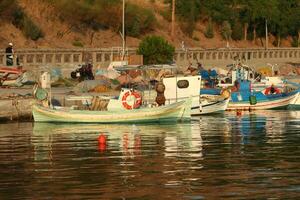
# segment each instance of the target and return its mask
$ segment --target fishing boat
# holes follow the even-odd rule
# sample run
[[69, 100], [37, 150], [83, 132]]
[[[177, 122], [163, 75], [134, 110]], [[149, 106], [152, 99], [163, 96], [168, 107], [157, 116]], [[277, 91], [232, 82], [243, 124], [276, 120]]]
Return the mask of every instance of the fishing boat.
[[199, 96], [199, 91], [201, 87], [201, 76], [183, 76], [181, 77], [173, 77], [163, 78], [163, 83], [165, 86], [165, 92], [166, 102], [169, 104], [189, 97], [190, 96], [192, 97], [192, 101], [191, 114], [194, 115], [200, 115], [209, 114], [220, 113], [224, 112], [227, 108], [230, 99], [219, 95], [212, 97]]
[[295, 88], [291, 90], [287, 90], [286, 88], [280, 86], [268, 85], [271, 80], [261, 81], [261, 77], [254, 70], [247, 66], [240, 64], [235, 65], [231, 66], [231, 77], [225, 78], [224, 81], [220, 81], [216, 88], [201, 88], [200, 94], [211, 95], [216, 95], [222, 93], [223, 91], [230, 90], [231, 92], [229, 104], [227, 110], [251, 110], [274, 109], [287, 109], [289, 105], [295, 102], [299, 95], [299, 90]]
[[[187, 99], [188, 98], [192, 98], [191, 115], [195, 116], [196, 115], [212, 114], [221, 113], [225, 111], [227, 107], [229, 102], [229, 98], [221, 95], [212, 96], [208, 97], [199, 95], [199, 91], [201, 87], [201, 76], [199, 75], [194, 76], [190, 75], [185, 76], [180, 74], [176, 73], [177, 67], [176, 65], [165, 64], [167, 65], [150, 65], [130, 66], [114, 67], [118, 71], [141, 70], [145, 75], [150, 71], [160, 71], [167, 70], [172, 71], [171, 75], [161, 77], [159, 80], [155, 80], [156, 82], [153, 87], [143, 91], [143, 95], [144, 101], [148, 104], [159, 103], [160, 99], [164, 99], [161, 103], [166, 105], [170, 104]], [[150, 80], [148, 76], [144, 76], [144, 81], [152, 82], [154, 80]]]
[[[109, 98], [105, 99], [99, 99], [94, 101], [94, 105], [89, 106], [85, 108], [75, 107], [77, 106], [67, 107], [47, 106], [47, 104], [35, 104], [32, 109], [34, 121], [38, 122], [75, 123], [143, 123], [168, 122], [174, 122], [190, 120], [191, 116], [190, 113], [191, 99], [187, 99], [179, 102], [173, 103], [169, 105], [156, 107], [145, 107], [139, 99], [136, 99], [136, 92], [128, 89], [122, 89], [121, 94], [118, 99]], [[34, 96], [43, 96], [43, 100], [48, 96], [39, 94]]]

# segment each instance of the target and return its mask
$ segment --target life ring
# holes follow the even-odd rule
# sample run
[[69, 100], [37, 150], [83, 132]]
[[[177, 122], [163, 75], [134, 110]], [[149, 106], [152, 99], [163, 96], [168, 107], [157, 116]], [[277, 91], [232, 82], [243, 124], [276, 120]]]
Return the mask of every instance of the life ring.
[[[142, 103], [142, 99], [140, 94], [138, 92], [132, 91], [133, 92], [127, 91], [122, 97], [122, 103], [123, 107], [129, 110], [134, 109], [136, 109], [140, 107]], [[134, 96], [135, 100], [133, 105], [129, 105], [127, 101], [127, 98], [130, 96]]]
[[271, 93], [272, 86], [267, 88], [266, 89], [264, 93], [265, 95], [276, 94], [280, 94], [281, 93], [280, 89], [279, 89], [275, 87], [273, 87], [274, 91], [272, 92]]

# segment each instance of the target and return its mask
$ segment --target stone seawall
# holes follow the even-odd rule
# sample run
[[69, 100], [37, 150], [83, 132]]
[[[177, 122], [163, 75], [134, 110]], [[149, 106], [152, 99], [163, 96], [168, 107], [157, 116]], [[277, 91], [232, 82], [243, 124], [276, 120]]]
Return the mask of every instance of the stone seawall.
[[[268, 49], [258, 48], [250, 48], [248, 49], [234, 48], [208, 49], [194, 48], [189, 49], [176, 49], [174, 60], [179, 67], [184, 68], [191, 64], [195, 65], [198, 61], [205, 67], [224, 67], [229, 64], [233, 63], [235, 59], [242, 59], [251, 66], [256, 67], [266, 66], [268, 63], [281, 65], [288, 63], [300, 63], [300, 48], [272, 48]], [[116, 58], [120, 57], [121, 50], [120, 48], [94, 49], [77, 48], [75, 49], [16, 49], [15, 53], [19, 59], [19, 61], [25, 68], [37, 71], [42, 71], [51, 68], [60, 68], [63, 74], [67, 75], [79, 65], [85, 62], [92, 62], [94, 66], [94, 69], [102, 69], [107, 67], [112, 60], [116, 60]], [[136, 55], [136, 49], [130, 48], [126, 50], [126, 57], [130, 59], [135, 56], [135, 59], [131, 60], [131, 64], [141, 64], [143, 59]], [[0, 53], [0, 64], [5, 65], [6, 61], [6, 57], [3, 49]]]

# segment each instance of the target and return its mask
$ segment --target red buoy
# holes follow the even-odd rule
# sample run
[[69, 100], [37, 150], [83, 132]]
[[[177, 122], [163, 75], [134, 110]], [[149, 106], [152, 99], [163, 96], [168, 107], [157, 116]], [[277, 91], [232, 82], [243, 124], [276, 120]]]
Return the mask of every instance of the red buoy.
[[103, 134], [101, 134], [98, 138], [98, 149], [101, 153], [102, 152], [106, 150], [106, 136]]
[[106, 136], [103, 134], [101, 134], [98, 138], [98, 143], [101, 144], [106, 144]]
[[241, 116], [242, 115], [242, 111], [238, 110], [236, 113], [237, 116]]

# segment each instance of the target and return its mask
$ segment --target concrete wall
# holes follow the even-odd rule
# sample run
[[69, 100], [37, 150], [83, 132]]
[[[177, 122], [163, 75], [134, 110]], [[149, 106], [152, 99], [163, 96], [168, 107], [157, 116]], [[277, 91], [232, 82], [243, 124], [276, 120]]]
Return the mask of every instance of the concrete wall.
[[[236, 48], [212, 49], [190, 48], [192, 49], [185, 50], [177, 49], [175, 53], [174, 59], [179, 67], [186, 68], [191, 62], [194, 66], [198, 62], [202, 63], [205, 67], [210, 67], [214, 66], [223, 67], [234, 62], [234, 59], [244, 59], [250, 66], [266, 66], [267, 63], [276, 64], [281, 64], [291, 62], [300, 63], [300, 48], [272, 48], [268, 49], [258, 48], [252, 48], [244, 49]], [[69, 74], [69, 72], [75, 69], [77, 65], [90, 61], [94, 64], [95, 69], [100, 68], [106, 68], [113, 59], [120, 56], [121, 52], [121, 48], [91, 49], [77, 49], [16, 49], [15, 52], [23, 66], [28, 69], [39, 70], [56, 67], [61, 69], [63, 73]], [[0, 64], [5, 65], [6, 61], [6, 57], [3, 49], [0, 53]], [[136, 55], [136, 49], [130, 48], [126, 50], [126, 55], [129, 56]]]

